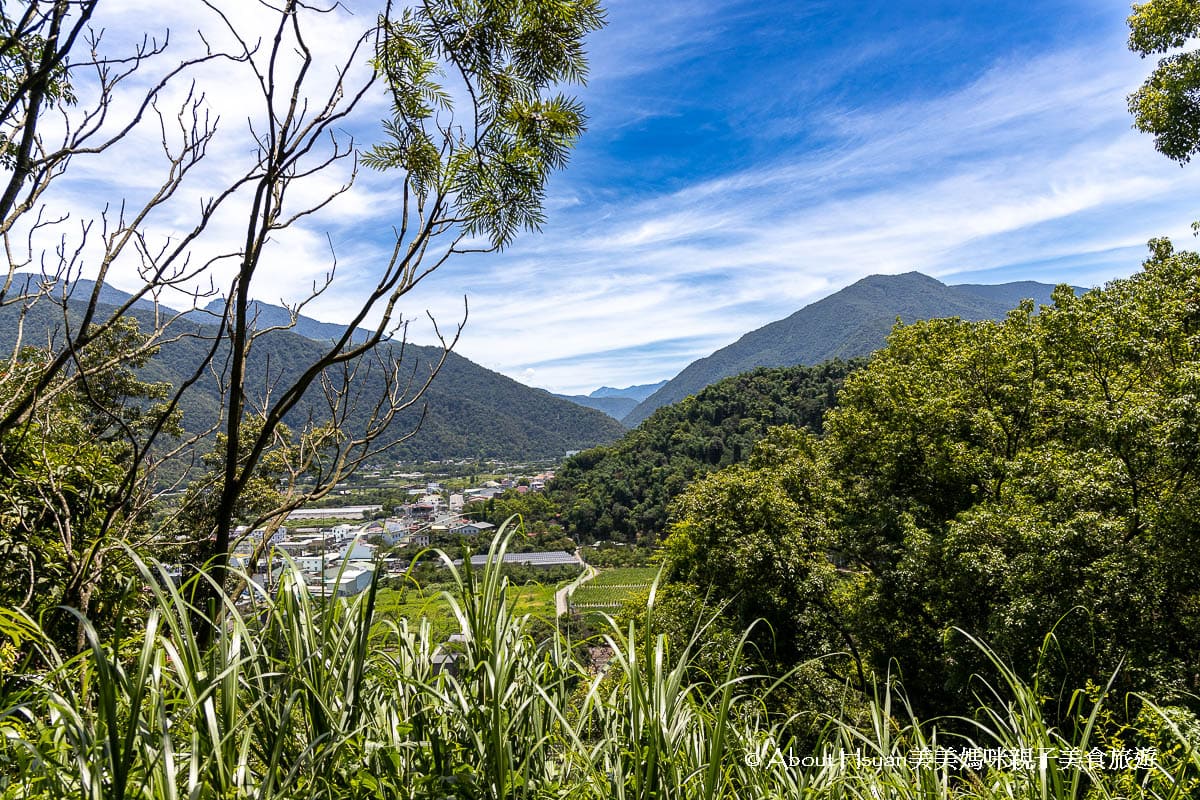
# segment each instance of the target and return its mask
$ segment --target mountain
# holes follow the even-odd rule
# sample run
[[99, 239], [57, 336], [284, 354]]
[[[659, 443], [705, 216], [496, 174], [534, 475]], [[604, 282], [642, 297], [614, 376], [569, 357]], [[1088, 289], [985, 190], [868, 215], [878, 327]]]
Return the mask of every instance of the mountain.
[[648, 536], [659, 537], [667, 530], [669, 504], [695, 479], [726, 466], [741, 462], [772, 425], [796, 425], [820, 432], [824, 412], [836, 402], [837, 393], [847, 375], [863, 363], [834, 361], [811, 367], [761, 368], [717, 381], [683, 402], [658, 409], [646, 421], [613, 444], [581, 452], [564, 461], [549, 488], [549, 495], [563, 511], [562, 520], [568, 534], [586, 542], [600, 537], [632, 541]]
[[1049, 304], [1053, 285], [1025, 281], [992, 286], [966, 284], [951, 286], [915, 271], [899, 275], [875, 275], [867, 277], [784, 318], [749, 333], [707, 357], [695, 361], [642, 402], [621, 421], [628, 427], [635, 427], [657, 409], [682, 400], [718, 380], [762, 366], [784, 366], [821, 363], [834, 358], [847, 359], [867, 355], [882, 346], [898, 317], [906, 322], [927, 318], [958, 317], [967, 320], [998, 319], [1027, 297], [1039, 304]]
[[622, 389], [610, 387], [601, 387], [586, 395], [563, 395], [559, 394], [555, 396], [583, 406], [601, 411], [619, 421], [629, 414], [641, 402], [668, 382], [664, 380], [657, 383], [632, 386]]
[[615, 397], [630, 398], [639, 402], [643, 401], [668, 382], [664, 380], [654, 384], [637, 385], [619, 389], [605, 386], [596, 389], [587, 396], [594, 399]]
[[[248, 315], [255, 320], [254, 326], [260, 330], [270, 327], [287, 327], [293, 324], [292, 312], [282, 306], [263, 303], [257, 300], [249, 302]], [[292, 333], [317, 341], [328, 341], [340, 339], [344, 331], [344, 326], [340, 324], [321, 322], [303, 315], [296, 315], [295, 324], [290, 329]], [[216, 315], [223, 313], [226, 303], [226, 299], [213, 299], [202, 312], [193, 312], [199, 322], [212, 324], [216, 319]], [[371, 331], [361, 328], [355, 328], [351, 340], [356, 343], [364, 341], [371, 335]]]
[[[61, 300], [65, 292], [70, 300], [81, 303], [86, 302], [95, 290], [95, 282], [88, 279], [78, 279], [70, 284], [60, 280], [26, 272], [15, 274], [7, 295], [0, 295], [0, 300], [4, 297], [14, 297], [33, 294], [42, 291], [47, 292], [54, 299]], [[117, 308], [132, 298], [131, 294], [104, 284], [100, 288], [98, 303]], [[133, 308], [152, 310], [154, 306], [153, 300], [142, 298], [134, 302]]]
[[578, 404], [601, 411], [616, 420], [620, 420], [636, 408], [639, 403], [666, 385], [667, 381], [661, 380], [655, 384], [643, 384], [636, 386], [627, 386], [623, 389], [615, 389], [611, 386], [602, 386], [588, 395], [554, 395]]
[[[617, 440], [625, 430], [610, 417], [524, 385], [451, 353], [421, 401], [395, 417], [387, 434], [396, 439], [415, 430], [415, 434], [387, 452], [396, 459], [425, 460], [495, 457], [515, 460], [559, 456], [569, 450], [579, 450]], [[271, 386], [288, 385], [329, 346], [290, 330], [276, 330], [256, 340], [248, 365], [247, 386], [254, 402]], [[203, 311], [188, 313], [174, 325], [175, 339], [164, 344], [156, 357], [142, 370], [142, 379], [181, 385], [192, 374], [212, 343], [215, 326], [199, 322], [212, 317]], [[364, 430], [387, 386], [383, 369], [373, 362], [351, 364], [350, 389], [357, 402], [342, 424], [350, 434]], [[417, 387], [441, 355], [440, 348], [389, 343], [380, 346], [379, 356], [399, 360], [401, 381], [411, 380]], [[207, 377], [194, 385], [183, 403], [184, 428], [199, 432], [212, 422], [220, 407], [220, 394], [213, 378]], [[24, 342], [46, 342], [62, 325], [61, 308], [39, 302], [28, 312], [24, 324]], [[285, 420], [297, 430], [311, 417], [318, 420], [328, 417], [327, 405], [317, 384]], [[9, 352], [15, 340], [17, 306], [0, 306], [0, 351]], [[258, 328], [267, 327], [291, 316], [284, 308], [258, 303]], [[325, 333], [333, 326], [303, 318], [297, 328]], [[145, 331], [152, 322], [151, 312], [136, 307], [132, 314]], [[222, 364], [226, 352], [219, 347], [213, 363]]]
[[558, 394], [553, 396], [567, 400], [582, 406], [600, 411], [615, 419], [620, 420], [631, 412], [638, 405], [639, 400], [632, 397], [618, 396], [596, 396], [592, 395], [575, 395], [571, 396]]
[[[978, 284], [953, 284], [949, 288], [974, 297], [981, 297], [1004, 307], [1006, 311], [1016, 307], [1023, 299], [1032, 299], [1038, 305], [1047, 305], [1051, 303], [1050, 294], [1055, 287], [1051, 285], [1030, 281], [1022, 281], [996, 285]], [[1077, 287], [1076, 291], [1083, 291]]]

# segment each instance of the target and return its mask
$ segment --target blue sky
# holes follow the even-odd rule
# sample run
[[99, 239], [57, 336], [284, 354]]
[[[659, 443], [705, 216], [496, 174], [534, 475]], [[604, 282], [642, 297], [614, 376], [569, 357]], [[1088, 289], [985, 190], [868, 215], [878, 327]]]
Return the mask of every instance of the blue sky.
[[466, 287], [473, 308], [460, 353], [534, 385], [569, 392], [669, 378], [689, 362], [868, 274], [920, 270], [948, 282], [1000, 282], [1029, 279], [1092, 286], [1137, 270], [1150, 236], [1170, 235], [1190, 247], [1189, 223], [1196, 215], [1197, 168], [1182, 169], [1154, 152], [1150, 138], [1133, 131], [1124, 101], [1151, 66], [1125, 49], [1127, 5], [1118, 2], [616, 3], [609, 5], [609, 26], [592, 41], [592, 79], [583, 93], [593, 121], [567, 172], [555, 179], [547, 230], [484, 262], [460, 262], [438, 276], [437, 288]]
[[[607, 27], [590, 38], [591, 81], [577, 92], [589, 108], [590, 126], [566, 170], [551, 181], [545, 231], [522, 237], [504, 253], [463, 257], [449, 262], [405, 299], [407, 314], [417, 320], [428, 309], [444, 326], [461, 317], [464, 294], [471, 312], [457, 350], [466, 357], [531, 385], [568, 393], [668, 379], [692, 361], [869, 274], [919, 270], [949, 283], [1031, 280], [1092, 286], [1137, 270], [1150, 237], [1168, 235], [1187, 248], [1200, 190], [1200, 165], [1183, 169], [1154, 152], [1150, 138], [1132, 130], [1125, 99], [1152, 67], [1125, 49], [1127, 4], [1119, 2], [726, 2], [609, 2]], [[307, 311], [329, 322], [343, 320], [384, 251], [389, 177], [364, 174], [354, 192], [279, 242], [260, 299], [294, 301], [328, 265], [330, 241], [337, 254], [340, 280]], [[172, 23], [164, 6], [151, 0], [112, 0], [129, 29]], [[80, 171], [77, 186], [107, 185], [128, 189], [137, 170], [111, 159], [104, 168]], [[237, 107], [236, 80], [220, 80], [208, 89], [213, 99]], [[378, 98], [364, 108], [363, 133], [385, 110]], [[354, 28], [354, 19], [325, 31], [331, 41]]]

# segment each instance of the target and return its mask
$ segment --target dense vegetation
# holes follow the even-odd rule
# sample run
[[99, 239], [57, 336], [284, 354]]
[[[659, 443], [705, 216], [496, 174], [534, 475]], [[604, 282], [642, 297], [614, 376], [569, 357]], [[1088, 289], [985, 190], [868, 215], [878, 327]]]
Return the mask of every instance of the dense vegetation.
[[[1039, 713], [1040, 694], [997, 661], [990, 664], [991, 689], [982, 688], [978, 725], [966, 739], [946, 738], [938, 725], [912, 718], [897, 684], [882, 685], [861, 719], [831, 718], [815, 742], [802, 746], [743, 689], [740, 643], [726, 654], [732, 670], [703, 679], [694, 678], [698, 639], [677, 648], [653, 630], [654, 608], [645, 609], [652, 626], [605, 624], [604, 639], [612, 657], [598, 673], [577, 657], [575, 643], [520, 612], [497, 569], [478, 573], [454, 573], [455, 585], [443, 598], [462, 641], [440, 649], [428, 623], [382, 619], [376, 591], [323, 607], [294, 579], [285, 579], [273, 595], [257, 597], [255, 615], [230, 614], [222, 635], [208, 649], [197, 643], [184, 595], [148, 571], [149, 602], [139, 601], [146, 624], [106, 639], [88, 629], [89, 650], [72, 659], [59, 654], [32, 619], [16, 611], [0, 614], [0, 631], [20, 648], [0, 647], [0, 794], [7, 798], [378, 798], [680, 798], [746, 800], [787, 797], [1054, 798], [1185, 798], [1196, 788], [1200, 756], [1169, 710], [1147, 707], [1135, 726], [1112, 738], [1106, 715], [1115, 699], [1098, 690], [1073, 695], [1077, 724], [1056, 729]], [[450, 652], [456, 657], [454, 670], [439, 669]]]
[[550, 486], [550, 496], [563, 508], [566, 532], [580, 539], [613, 538], [628, 540], [657, 536], [667, 527], [667, 506], [695, 477], [742, 460], [770, 426], [788, 424], [820, 429], [823, 412], [832, 405], [842, 381], [860, 362], [834, 362], [811, 367], [764, 368], [723, 380], [679, 404], [663, 408], [615, 444], [586, 451], [567, 460]]
[[[40, 662], [40, 679], [7, 677], [0, 690], [0, 793], [8, 798], [381, 798], [677, 798], [681, 799], [862, 798], [1183, 798], [1196, 788], [1200, 756], [1170, 711], [1147, 706], [1136, 725], [1115, 735], [1107, 720], [1112, 699], [1102, 691], [1073, 694], [1078, 723], [1055, 729], [1040, 715], [1038, 686], [1027, 685], [996, 660], [971, 736], [949, 740], [936, 725], [912, 717], [896, 684], [883, 685], [859, 721], [834, 716], [813, 744], [801, 747], [783, 724], [762, 714], [762, 699], [743, 694], [739, 643], [726, 654], [734, 669], [706, 680], [695, 679], [696, 638], [677, 650], [653, 626], [605, 624], [604, 641], [612, 653], [606, 669], [596, 673], [576, 657], [575, 643], [519, 611], [497, 570], [479, 573], [454, 573], [455, 585], [443, 598], [462, 641], [440, 650], [429, 623], [379, 618], [377, 591], [322, 607], [300, 583], [285, 579], [274, 595], [256, 597], [258, 614], [229, 616], [229, 625], [209, 650], [197, 644], [184, 595], [150, 573], [145, 625], [118, 638], [100, 638], [89, 628], [89, 649], [74, 659], [61, 656], [27, 615], [5, 612], [0, 628], [21, 650], [0, 649], [0, 666], [24, 671]], [[448, 651], [456, 655], [455, 670], [438, 669]]]
[[464, 513], [474, 519], [500, 526], [512, 517], [519, 517], [525, 534], [544, 533], [551, 530], [559, 534], [563, 532], [558, 522], [558, 507], [542, 492], [519, 492], [515, 489], [510, 489], [490, 498], [465, 504]]
[[[957, 627], [987, 641], [1019, 674], [1040, 679], [1051, 718], [1065, 721], [1070, 688], [1114, 680], [1113, 688], [1193, 708], [1200, 689], [1200, 555], [1194, 534], [1200, 525], [1200, 256], [1156, 240], [1143, 272], [1081, 296], [1063, 286], [1040, 314], [1028, 303], [998, 322], [934, 320], [899, 326], [868, 366], [848, 378], [821, 438], [794, 428], [775, 429], [747, 461], [696, 482], [675, 507], [680, 520], [666, 543], [669, 576], [698, 595], [729, 602], [735, 630], [760, 617], [769, 623], [756, 640], [771, 663], [785, 666], [839, 651], [847, 656], [823, 661], [827, 692], [846, 680], [863, 688], [899, 669], [918, 714], [965, 713], [972, 703], [971, 677], [986, 666], [979, 649], [951, 632]], [[1040, 645], [1050, 631], [1054, 644], [1048, 653]]]
[[[128, 491], [127, 466], [138, 454], [124, 433], [161, 423], [166, 431], [176, 430], [178, 416], [158, 407], [166, 388], [139, 380], [134, 371], [144, 364], [150, 353], [139, 360], [120, 360], [92, 373], [88, 385], [58, 391], [23, 425], [0, 429], [0, 608], [19, 607], [42, 619], [43, 630], [55, 640], [79, 647], [83, 644], [72, 609], [96, 617], [98, 626], [107, 629], [109, 610], [129, 579], [126, 544], [165, 558], [164, 543], [150, 525], [131, 520], [127, 543], [106, 535], [107, 528], [129, 516], [138, 498]], [[0, 380], [0, 405], [11, 399], [13, 391], [45, 368], [46, 352], [27, 347], [15, 355]], [[136, 334], [136, 326], [129, 321], [94, 342], [87, 355], [103, 365]]]

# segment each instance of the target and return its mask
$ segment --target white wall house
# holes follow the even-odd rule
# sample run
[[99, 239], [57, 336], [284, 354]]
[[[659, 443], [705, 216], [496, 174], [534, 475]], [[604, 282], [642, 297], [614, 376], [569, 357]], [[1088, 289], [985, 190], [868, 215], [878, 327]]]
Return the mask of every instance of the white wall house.
[[341, 558], [335, 553], [320, 553], [322, 554], [297, 556], [295, 562], [303, 572], [310, 573], [321, 573], [330, 566], [339, 562]]
[[456, 534], [464, 536], [472, 536], [484, 532], [489, 532], [495, 527], [492, 523], [465, 521], [450, 528], [450, 532]]
[[329, 596], [337, 596], [346, 597], [356, 595], [366, 590], [370, 586], [373, 576], [372, 570], [347, 566], [344, 570], [340, 565], [326, 569], [324, 576], [324, 588]]
[[356, 538], [346, 545], [341, 552], [340, 557], [347, 560], [361, 560], [370, 561], [375, 557], [376, 547]]

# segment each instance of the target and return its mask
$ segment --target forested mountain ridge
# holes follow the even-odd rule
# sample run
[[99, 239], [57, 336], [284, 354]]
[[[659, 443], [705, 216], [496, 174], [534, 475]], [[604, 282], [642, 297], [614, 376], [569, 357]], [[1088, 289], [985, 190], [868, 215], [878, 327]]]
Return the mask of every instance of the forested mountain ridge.
[[721, 380], [682, 402], [658, 409], [649, 419], [615, 443], [579, 453], [566, 461], [550, 486], [550, 495], [561, 506], [568, 534], [586, 539], [655, 537], [666, 528], [669, 504], [696, 477], [742, 460], [770, 427], [788, 424], [820, 431], [824, 412], [833, 405], [841, 382], [863, 362], [834, 361], [811, 367], [762, 368]]
[[[416, 430], [414, 435], [388, 451], [393, 457], [417, 460], [488, 457], [521, 458], [548, 458], [615, 440], [625, 431], [619, 423], [605, 415], [523, 385], [451, 352], [423, 398], [392, 421], [387, 435], [396, 439]], [[272, 385], [294, 380], [329, 344], [288, 330], [276, 330], [257, 340], [251, 353], [246, 384], [254, 400]], [[139, 372], [143, 379], [179, 385], [193, 373], [211, 345], [215, 327], [201, 322], [212, 318], [205, 311], [189, 312], [173, 323], [172, 333], [188, 333], [164, 344], [159, 353]], [[383, 366], [363, 362], [350, 379], [350, 390], [357, 399], [345, 422], [350, 432], [362, 431], [387, 388]], [[184, 397], [182, 424], [187, 431], [200, 431], [211, 425], [221, 405], [215, 381], [205, 378]], [[47, 302], [33, 306], [26, 317], [23, 342], [43, 347], [64, 324], [61, 308]], [[403, 345], [401, 377], [418, 389], [441, 356], [440, 348], [408, 344]], [[309, 419], [320, 420], [329, 414], [319, 386], [314, 386], [286, 421], [298, 429]], [[0, 347], [11, 348], [15, 341], [17, 307], [0, 307]], [[256, 303], [260, 329], [287, 322], [288, 312], [284, 308]], [[150, 330], [153, 311], [137, 306], [131, 313], [143, 330]], [[334, 327], [302, 317], [304, 331], [326, 333]], [[400, 343], [383, 344], [379, 354], [389, 358], [401, 355]], [[108, 292], [104, 298], [121, 303], [121, 293]]]
[[830, 359], [866, 356], [883, 345], [898, 317], [907, 323], [920, 319], [956, 317], [966, 320], [1000, 319], [1026, 297], [1038, 304], [1048, 304], [1053, 286], [1029, 281], [990, 286], [966, 285], [949, 286], [916, 271], [898, 275], [871, 275], [786, 317], [746, 334], [733, 343], [689, 365], [621, 420], [629, 428], [637, 425], [659, 407], [679, 401], [720, 379], [762, 366], [785, 366], [820, 363]]

